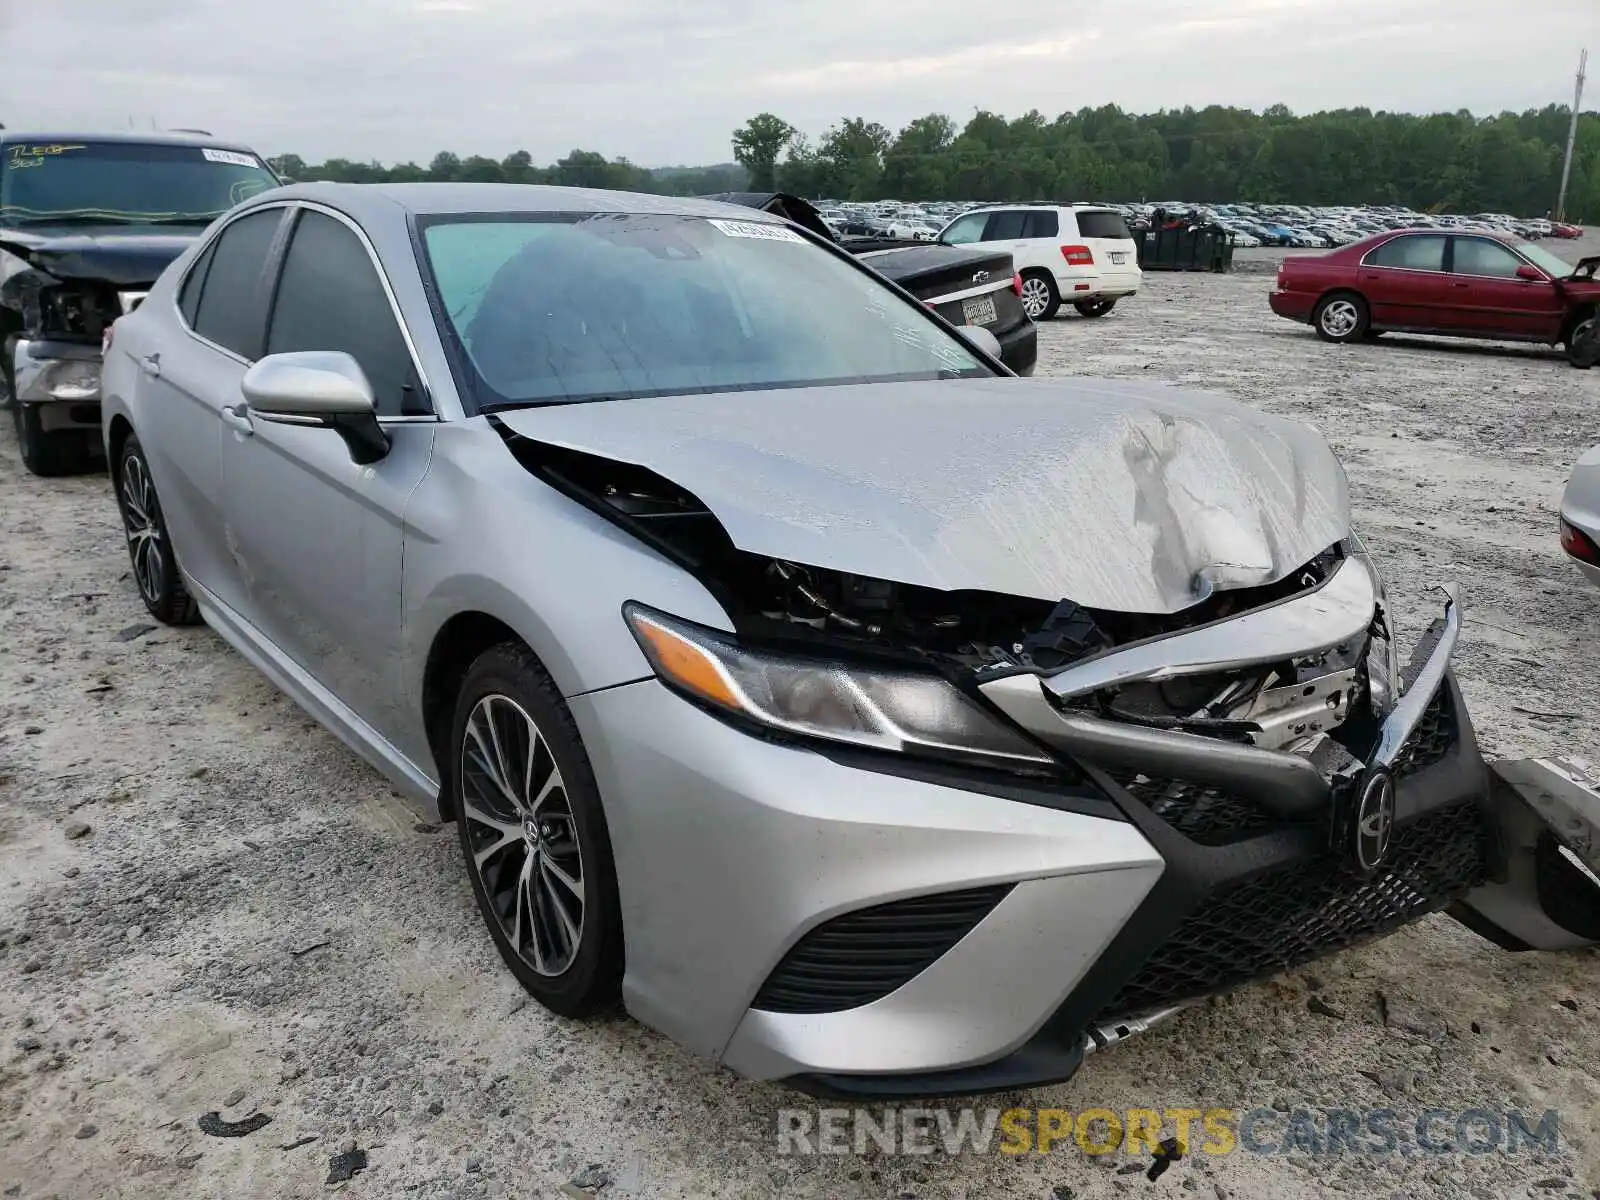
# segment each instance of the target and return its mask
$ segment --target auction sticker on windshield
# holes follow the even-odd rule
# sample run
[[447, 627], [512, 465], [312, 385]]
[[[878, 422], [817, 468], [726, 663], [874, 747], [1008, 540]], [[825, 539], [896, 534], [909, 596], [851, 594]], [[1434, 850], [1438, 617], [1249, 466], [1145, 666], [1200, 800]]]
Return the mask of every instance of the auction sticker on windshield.
[[803, 243], [805, 239], [793, 231], [780, 225], [766, 223], [719, 219], [711, 219], [708, 223], [728, 236], [735, 237]]
[[213, 162], [244, 167], [256, 167], [260, 165], [256, 159], [251, 155], [243, 153], [211, 148], [203, 148], [202, 154], [206, 160]]

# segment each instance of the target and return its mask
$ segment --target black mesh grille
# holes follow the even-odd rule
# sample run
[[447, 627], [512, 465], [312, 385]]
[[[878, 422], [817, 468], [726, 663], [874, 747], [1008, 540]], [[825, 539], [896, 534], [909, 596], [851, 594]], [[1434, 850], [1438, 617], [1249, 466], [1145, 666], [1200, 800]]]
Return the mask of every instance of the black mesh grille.
[[1429, 814], [1396, 832], [1387, 866], [1373, 878], [1362, 879], [1330, 852], [1221, 889], [1188, 917], [1103, 1010], [1102, 1019], [1113, 1019], [1223, 990], [1371, 939], [1450, 903], [1486, 879], [1487, 833], [1477, 807], [1465, 804]]
[[1176, 830], [1197, 843], [1214, 846], [1228, 844], [1264, 831], [1281, 822], [1250, 800], [1203, 784], [1182, 780], [1125, 775], [1117, 779], [1132, 795]]
[[1420, 771], [1439, 762], [1449, 753], [1457, 738], [1457, 726], [1452, 695], [1449, 687], [1441, 687], [1431, 700], [1411, 738], [1403, 748], [1395, 765], [1395, 776], [1401, 777]]
[[768, 978], [753, 1003], [755, 1009], [784, 1013], [821, 1013], [847, 1010], [876, 1001], [908, 982], [949, 950], [1004, 898], [1012, 884], [907, 899], [857, 911], [828, 921], [803, 936]]

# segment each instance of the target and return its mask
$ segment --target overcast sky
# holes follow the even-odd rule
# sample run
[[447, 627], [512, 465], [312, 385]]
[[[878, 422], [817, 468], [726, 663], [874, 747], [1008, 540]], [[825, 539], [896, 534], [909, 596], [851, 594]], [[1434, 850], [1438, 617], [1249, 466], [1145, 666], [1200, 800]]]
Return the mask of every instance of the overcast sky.
[[[577, 146], [649, 165], [727, 161], [730, 130], [758, 111], [771, 110], [812, 135], [843, 116], [866, 116], [896, 129], [917, 115], [939, 109], [962, 121], [980, 106], [1013, 117], [1034, 107], [1048, 114], [1111, 101], [1133, 111], [1221, 102], [1257, 108], [1282, 101], [1297, 112], [1356, 105], [1410, 111], [1520, 109], [1569, 100], [1580, 45], [1600, 59], [1600, 0], [1162, 0], [1074, 0], [1053, 4], [999, 4], [969, 0], [300, 0], [0, 0], [0, 37], [9, 48], [0, 78], [0, 121], [14, 130], [195, 126], [250, 143], [263, 153], [426, 162], [439, 148], [498, 157], [522, 147], [544, 163]], [[1600, 69], [1593, 69], [1584, 107], [1600, 107]]]

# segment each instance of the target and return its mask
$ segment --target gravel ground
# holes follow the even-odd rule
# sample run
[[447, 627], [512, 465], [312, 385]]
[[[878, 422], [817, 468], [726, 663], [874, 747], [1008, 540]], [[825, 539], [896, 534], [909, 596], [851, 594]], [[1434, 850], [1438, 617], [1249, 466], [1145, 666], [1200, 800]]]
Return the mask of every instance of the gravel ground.
[[[1556, 1153], [1190, 1156], [1148, 1183], [1149, 1158], [1088, 1158], [1067, 1142], [1050, 1155], [796, 1156], [777, 1153], [777, 1112], [806, 1100], [708, 1067], [625, 1017], [579, 1026], [532, 1007], [496, 958], [472, 907], [453, 832], [422, 825], [382, 781], [205, 630], [152, 629], [136, 597], [104, 476], [46, 482], [22, 477], [8, 426], [0, 440], [0, 1188], [4, 1197], [308, 1196], [326, 1189], [330, 1158], [354, 1143], [369, 1166], [342, 1187], [352, 1195], [953, 1198], [1405, 1196], [1589, 1196], [1600, 1184], [1600, 954], [1508, 956], [1443, 917], [1204, 1007], [1089, 1063], [1070, 1084], [997, 1103], [1066, 1108], [1396, 1109], [1403, 1132], [1423, 1109], [1559, 1110], [1562, 1144]], [[1487, 753], [1600, 755], [1600, 596], [1560, 559], [1553, 510], [1570, 463], [1600, 436], [1600, 371], [1575, 372], [1549, 351], [1401, 338], [1334, 348], [1266, 310], [1272, 254], [1245, 252], [1234, 276], [1149, 276], [1146, 292], [1097, 323], [1069, 317], [1042, 328], [1040, 372], [1152, 377], [1219, 391], [1320, 427], [1347, 461], [1360, 527], [1380, 557], [1413, 637], [1436, 607], [1428, 585], [1454, 579], [1465, 589], [1469, 627], [1457, 665]], [[272, 1122], [241, 1138], [206, 1136], [196, 1119], [213, 1110], [232, 1122], [260, 1112]]]

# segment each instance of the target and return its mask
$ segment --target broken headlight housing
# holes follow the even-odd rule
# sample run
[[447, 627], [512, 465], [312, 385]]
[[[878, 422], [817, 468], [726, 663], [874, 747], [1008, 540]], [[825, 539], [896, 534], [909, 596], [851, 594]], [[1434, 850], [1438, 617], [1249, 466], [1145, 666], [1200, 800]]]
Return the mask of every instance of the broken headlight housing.
[[1374, 711], [1381, 717], [1391, 712], [1400, 697], [1403, 685], [1391, 609], [1381, 573], [1358, 534], [1352, 529], [1346, 543], [1347, 557], [1360, 559], [1368, 569], [1376, 586], [1377, 602], [1366, 658], [1369, 697]]
[[982, 760], [1014, 767], [1048, 767], [1054, 759], [938, 675], [892, 668], [861, 667], [746, 647], [729, 635], [631, 603], [622, 610], [630, 628], [658, 677], [680, 692], [713, 709], [788, 734], [845, 743], [877, 750], [965, 760]]

